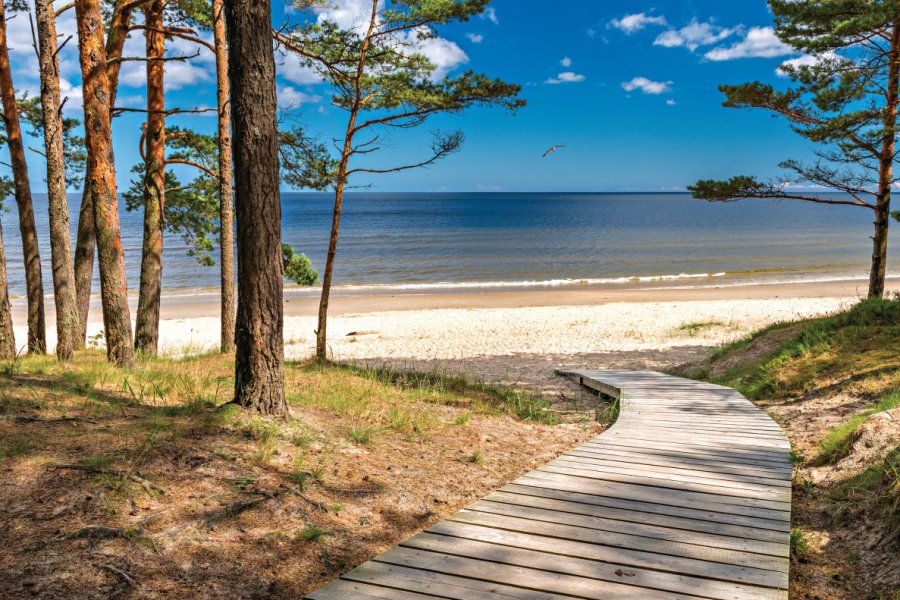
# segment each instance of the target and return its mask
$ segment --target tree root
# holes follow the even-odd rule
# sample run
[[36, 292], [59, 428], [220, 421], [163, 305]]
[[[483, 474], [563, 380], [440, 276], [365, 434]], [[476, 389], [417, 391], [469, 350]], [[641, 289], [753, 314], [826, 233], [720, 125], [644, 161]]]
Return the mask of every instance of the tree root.
[[78, 465], [64, 464], [66, 465], [55, 465], [54, 468], [58, 470], [78, 470], [91, 473], [110, 475], [126, 478], [141, 485], [148, 494], [152, 496], [154, 492], [161, 494], [165, 494], [165, 489], [158, 485], [134, 474], [129, 472], [118, 470]]

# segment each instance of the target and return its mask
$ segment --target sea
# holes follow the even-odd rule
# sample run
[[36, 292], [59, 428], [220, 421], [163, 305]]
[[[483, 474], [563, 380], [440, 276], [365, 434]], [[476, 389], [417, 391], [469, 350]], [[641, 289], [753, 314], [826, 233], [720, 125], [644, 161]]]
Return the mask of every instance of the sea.
[[[569, 286], [629, 287], [716, 286], [855, 279], [866, 280], [871, 253], [872, 213], [865, 208], [809, 204], [793, 201], [750, 200], [728, 203], [709, 203], [681, 193], [391, 193], [359, 192], [346, 195], [335, 273], [336, 293], [421, 293], [513, 289], [563, 288]], [[309, 256], [315, 269], [323, 269], [327, 248], [333, 197], [323, 193], [282, 193], [283, 241]], [[178, 234], [167, 234], [164, 252], [163, 284], [166, 294], [212, 294], [218, 286], [218, 266], [203, 266], [187, 253], [187, 246]], [[1, 217], [11, 295], [22, 295], [26, 291], [15, 201], [8, 199]], [[136, 287], [139, 279], [142, 213], [127, 211], [120, 206], [122, 234], [129, 286]], [[34, 195], [46, 291], [52, 292], [46, 194]], [[69, 194], [73, 241], [81, 193]], [[898, 244], [891, 245], [889, 276], [900, 276]]]

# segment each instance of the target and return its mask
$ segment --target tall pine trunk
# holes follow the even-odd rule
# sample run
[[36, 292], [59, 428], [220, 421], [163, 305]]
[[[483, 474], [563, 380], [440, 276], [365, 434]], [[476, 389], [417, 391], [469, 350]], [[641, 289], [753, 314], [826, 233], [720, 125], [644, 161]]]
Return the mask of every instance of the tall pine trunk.
[[7, 41], [5, 8], [0, 5], [0, 97], [2, 97], [3, 113], [15, 187], [15, 198], [18, 209], [25, 271], [28, 312], [28, 351], [32, 353], [46, 353], [45, 313], [41, 266], [28, 171], [13, 83]]
[[84, 122], [88, 160], [88, 169], [90, 192], [92, 199], [101, 286], [101, 295], [108, 359], [118, 366], [131, 366], [134, 360], [123, 251], [121, 240], [110, 122], [111, 97], [104, 37], [103, 20], [100, 0], [76, 0], [75, 4], [84, 96]]
[[873, 250], [868, 296], [880, 298], [884, 295], [885, 285], [891, 198], [893, 179], [893, 165], [895, 149], [896, 126], [898, 113], [898, 87], [900, 80], [900, 14], [895, 14], [890, 43], [888, 74], [888, 83], [885, 93], [885, 105], [884, 128], [879, 176], [879, 186], [874, 225]]
[[[74, 264], [76, 290], [76, 301], [79, 318], [79, 328], [76, 341], [77, 348], [83, 348], [85, 344], [91, 292], [95, 250], [95, 225], [90, 185], [85, 184], [83, 191], [79, 213]], [[112, 60], [121, 56], [130, 26], [133, 10], [141, 3], [138, 1], [120, 2], [115, 3], [105, 47], [108, 60]], [[110, 92], [109, 108], [115, 107], [121, 61], [114, 61], [107, 66]], [[90, 181], [90, 167], [88, 163], [85, 181]]]
[[216, 58], [218, 120], [220, 228], [221, 308], [221, 352], [235, 351], [235, 294], [234, 261], [233, 208], [232, 179], [231, 114], [229, 99], [228, 65], [227, 46], [223, 0], [212, 0], [213, 29]]
[[346, 185], [349, 160], [353, 150], [353, 140], [357, 119], [362, 106], [361, 86], [366, 64], [367, 53], [376, 22], [376, 17], [379, 4], [376, 0], [372, 0], [372, 10], [367, 32], [363, 41], [357, 66], [355, 81], [355, 96], [349, 115], [335, 189], [335, 199], [329, 245], [323, 277], [316, 334], [316, 359], [322, 361], [327, 360], [327, 318], [339, 232], [344, 192]]
[[76, 306], [74, 279], [66, 189], [64, 149], [59, 80], [59, 66], [54, 12], [50, 0], [34, 0], [38, 37], [41, 91], [41, 100], [47, 177], [52, 271], [56, 317], [57, 342], [56, 353], [58, 358], [65, 361], [71, 359], [75, 347], [79, 321]]
[[236, 330], [235, 403], [264, 414], [284, 415], [288, 412], [284, 397], [283, 348], [283, 288], [277, 116], [274, 57], [271, 30], [271, 9], [269, 0], [229, 0], [225, 5], [234, 143], [235, 185], [235, 211], [237, 224], [238, 274], [238, 300]]
[[145, 7], [146, 37], [147, 103], [148, 113], [145, 135], [146, 144], [145, 161], [143, 241], [138, 305], [136, 319], [135, 342], [136, 351], [156, 355], [158, 348], [161, 290], [164, 206], [165, 198], [165, 128], [164, 67], [165, 37], [163, 33], [164, 1], [153, 0]]
[[2, 235], [2, 227], [0, 227], [0, 360], [8, 360], [13, 359], [16, 355], [16, 350], [10, 304], [8, 291], [5, 250]]

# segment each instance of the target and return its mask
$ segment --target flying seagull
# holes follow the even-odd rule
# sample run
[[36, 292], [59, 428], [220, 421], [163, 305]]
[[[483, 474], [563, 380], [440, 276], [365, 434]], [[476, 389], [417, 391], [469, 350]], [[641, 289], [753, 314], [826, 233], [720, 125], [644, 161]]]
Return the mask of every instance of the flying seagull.
[[544, 158], [550, 154], [560, 149], [565, 147], [565, 145], [555, 145], [548, 149], [542, 156], [542, 158]]

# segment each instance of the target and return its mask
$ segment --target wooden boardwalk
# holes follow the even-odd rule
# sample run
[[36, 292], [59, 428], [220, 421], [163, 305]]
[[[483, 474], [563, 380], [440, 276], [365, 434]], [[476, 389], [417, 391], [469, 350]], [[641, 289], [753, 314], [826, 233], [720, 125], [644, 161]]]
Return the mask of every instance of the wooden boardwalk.
[[307, 597], [314, 600], [357, 599], [560, 599], [653, 598], [786, 599], [788, 586], [791, 473], [788, 441], [778, 425], [733, 389], [650, 372], [578, 371], [564, 373], [590, 387], [621, 400], [619, 419], [609, 430], [369, 561]]

